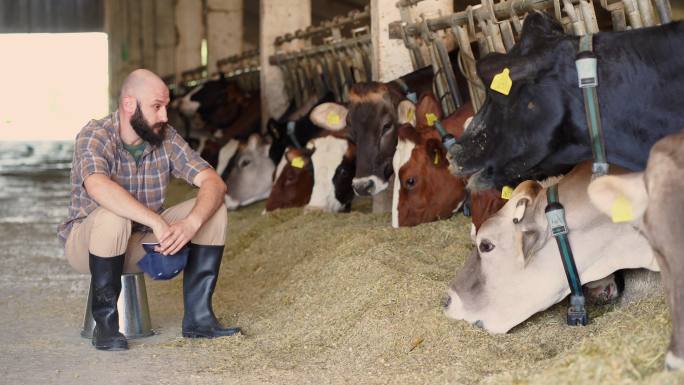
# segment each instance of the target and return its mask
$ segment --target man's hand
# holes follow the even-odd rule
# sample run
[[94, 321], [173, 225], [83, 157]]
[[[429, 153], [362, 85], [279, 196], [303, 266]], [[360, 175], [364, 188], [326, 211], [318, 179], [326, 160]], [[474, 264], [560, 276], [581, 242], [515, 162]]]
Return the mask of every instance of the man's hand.
[[161, 253], [165, 255], [170, 255], [175, 254], [193, 238], [201, 226], [202, 224], [200, 220], [190, 216], [174, 223], [167, 227], [166, 232], [162, 233], [159, 239]]

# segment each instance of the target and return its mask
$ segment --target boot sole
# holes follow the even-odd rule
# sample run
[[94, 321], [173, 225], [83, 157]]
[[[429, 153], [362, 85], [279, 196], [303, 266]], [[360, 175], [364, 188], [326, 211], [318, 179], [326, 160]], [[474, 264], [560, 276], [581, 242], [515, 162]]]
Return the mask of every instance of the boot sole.
[[115, 343], [103, 345], [99, 345], [94, 343], [92, 344], [97, 350], [110, 351], [122, 351], [127, 350], [129, 349], [128, 345], [126, 341], [125, 341], [121, 343]]
[[234, 332], [235, 333], [218, 335], [213, 334], [209, 334], [193, 332], [182, 332], [182, 336], [185, 338], [194, 338], [192, 339], [202, 338], [211, 339], [216, 338], [233, 336], [242, 333], [241, 329]]

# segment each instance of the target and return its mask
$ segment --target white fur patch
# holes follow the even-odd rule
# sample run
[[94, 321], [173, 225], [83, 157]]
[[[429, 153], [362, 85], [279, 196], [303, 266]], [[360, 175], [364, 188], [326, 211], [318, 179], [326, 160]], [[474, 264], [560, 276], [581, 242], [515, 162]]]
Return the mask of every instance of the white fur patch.
[[392, 207], [392, 225], [395, 229], [399, 227], [398, 216], [399, 193], [401, 185], [399, 174], [400, 168], [409, 161], [414, 148], [415, 148], [415, 143], [409, 140], [399, 139], [393, 159], [393, 166], [395, 174], [393, 190]]
[[198, 148], [196, 152], [201, 155], [202, 152], [205, 146], [207, 139], [207, 137], [203, 137], [199, 138], [199, 143]]
[[218, 156], [218, 160], [217, 164], [216, 171], [219, 175], [221, 175], [229, 163], [231, 158], [235, 155], [237, 151], [240, 143], [236, 140], [232, 139], [222, 147], [219, 152]]
[[342, 203], [337, 200], [335, 196], [335, 187], [332, 180], [335, 172], [337, 168], [341, 163], [348, 148], [348, 144], [347, 140], [330, 136], [314, 139], [309, 142], [316, 149], [312, 156], [312, 160], [314, 171], [314, 184], [310, 200], [307, 206], [308, 207], [321, 209], [326, 212], [339, 212], [343, 207]]
[[374, 175], [360, 178], [354, 178], [352, 182], [353, 185], [364, 184], [369, 181], [373, 181], [374, 185], [373, 189], [370, 193], [370, 195], [376, 195], [384, 190], [388, 187], [389, 183], [386, 181], [381, 180], [381, 179]]
[[281, 158], [281, 159], [276, 169], [276, 171], [275, 175], [273, 179], [273, 184], [277, 181], [279, 177], [282, 173], [287, 162], [286, 151]]
[[196, 101], [192, 101], [191, 97], [201, 89], [202, 85], [195, 88], [187, 94], [182, 97], [178, 103], [178, 108], [180, 112], [184, 115], [189, 118], [196, 113], [199, 107], [200, 107], [200, 103]]
[[310, 120], [317, 126], [330, 131], [338, 131], [344, 129], [346, 126], [346, 119], [348, 112], [347, 108], [337, 103], [327, 102], [329, 103], [321, 103], [312, 109], [309, 115]]
[[415, 127], [416, 123], [416, 118], [415, 114], [416, 106], [411, 101], [407, 100], [402, 100], [397, 107], [397, 120], [400, 125], [405, 123], [409, 123]]

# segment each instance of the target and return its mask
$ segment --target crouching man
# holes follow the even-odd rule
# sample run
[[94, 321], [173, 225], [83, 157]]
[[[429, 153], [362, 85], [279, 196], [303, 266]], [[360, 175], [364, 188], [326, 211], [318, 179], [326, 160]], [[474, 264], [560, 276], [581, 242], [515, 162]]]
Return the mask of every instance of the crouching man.
[[[136, 263], [146, 254], [140, 243], [159, 242], [156, 251], [164, 255], [174, 255], [187, 245], [188, 257], [183, 276], [184, 315], [182, 323], [182, 336], [192, 338], [212, 338], [232, 335], [240, 332], [240, 328], [223, 328], [213, 314], [212, 299], [225, 243], [227, 212], [223, 203], [226, 186], [217, 174], [182, 138], [167, 122], [166, 106], [169, 102], [169, 92], [164, 82], [150, 71], [139, 69], [129, 74], [122, 87], [117, 111], [100, 120], [92, 120], [77, 134], [71, 173], [71, 195], [68, 217], [58, 228], [58, 234], [65, 243], [65, 254], [70, 264], [78, 271], [91, 274], [92, 314], [96, 324], [91, 342], [99, 350], [124, 350], [128, 348], [127, 340], [119, 331], [117, 302], [121, 289], [121, 274], [141, 271]], [[200, 187], [196, 198], [166, 209], [162, 206], [169, 180], [172, 175]]]

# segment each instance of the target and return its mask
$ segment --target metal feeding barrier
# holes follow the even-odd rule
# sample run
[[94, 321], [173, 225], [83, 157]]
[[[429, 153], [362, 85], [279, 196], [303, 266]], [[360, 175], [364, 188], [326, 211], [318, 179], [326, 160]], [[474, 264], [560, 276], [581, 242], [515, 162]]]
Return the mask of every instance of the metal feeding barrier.
[[[269, 57], [269, 63], [280, 68], [284, 81], [287, 95], [298, 107], [312, 96], [321, 97], [331, 91], [337, 102], [347, 102], [349, 89], [353, 83], [371, 81], [371, 56], [370, 15], [369, 6], [362, 11], [353, 11], [345, 16], [339, 16], [315, 26], [284, 35], [275, 39], [276, 53]], [[300, 48], [291, 49], [296, 46]]]
[[[433, 18], [421, 17], [414, 21], [409, 20], [409, 8], [424, 0], [400, 0], [396, 5], [400, 8], [401, 20], [389, 24], [389, 34], [391, 39], [402, 39], [410, 53], [414, 69], [422, 67], [424, 63], [419, 49], [421, 44], [426, 44], [435, 77], [434, 88], [446, 114], [450, 114], [462, 104], [452, 66], [443, 41], [436, 33], [440, 31], [451, 31], [458, 47], [458, 67], [468, 83], [468, 89], [475, 112], [481, 107], [485, 96], [484, 87], [477, 75], [475, 63], [477, 59], [493, 52], [506, 53], [514, 46], [522, 29], [522, 22], [527, 13], [537, 10], [546, 10], [560, 21], [566, 32], [580, 36], [607, 28], [619, 31], [670, 22], [672, 17], [669, 0], [603, 0], [599, 0], [600, 7], [610, 13], [610, 20], [598, 20], [594, 0], [502, 0], [496, 4], [493, 0], [482, 0], [480, 4], [468, 6], [462, 11]], [[473, 50], [473, 43], [477, 49]]]
[[209, 75], [207, 66], [202, 66], [181, 72], [180, 81], [176, 81], [175, 75], [171, 75], [161, 78], [171, 90], [183, 94], [191, 89], [208, 81], [217, 79], [222, 75], [227, 80], [232, 80], [236, 81], [242, 90], [249, 92], [258, 91], [260, 88], [260, 79], [259, 50], [250, 50], [242, 53], [218, 60], [216, 61], [218, 72]]

